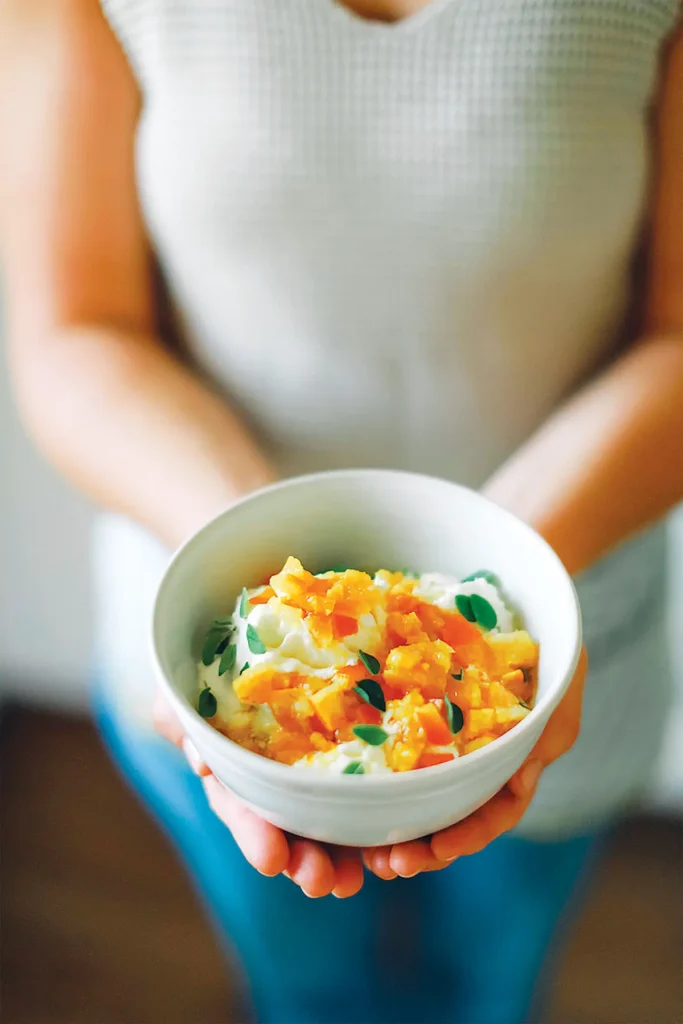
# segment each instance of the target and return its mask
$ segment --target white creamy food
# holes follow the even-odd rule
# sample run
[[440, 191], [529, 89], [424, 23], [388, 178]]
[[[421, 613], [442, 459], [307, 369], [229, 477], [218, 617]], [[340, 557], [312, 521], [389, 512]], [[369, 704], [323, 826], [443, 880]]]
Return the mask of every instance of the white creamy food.
[[[315, 578], [291, 558], [281, 573], [270, 580], [285, 579], [281, 593], [262, 586], [245, 592], [236, 600], [232, 615], [213, 624], [220, 640], [210, 664], [199, 663], [198, 684], [205, 705], [199, 709], [220, 730], [255, 750], [297, 766], [331, 774], [374, 774], [406, 769], [397, 766], [401, 744], [408, 747], [408, 759], [412, 758], [410, 743], [421, 743], [421, 762], [408, 767], [428, 766], [458, 756], [495, 737], [493, 730], [509, 726], [529, 712], [522, 699], [504, 693], [506, 708], [487, 707], [472, 688], [462, 667], [450, 676], [462, 707], [453, 708], [442, 689], [433, 694], [434, 675], [445, 658], [457, 657], [457, 642], [444, 633], [456, 649], [425, 633], [410, 608], [439, 609], [435, 622], [460, 622], [469, 636], [527, 637], [527, 650], [538, 650], [526, 633], [515, 632], [516, 618], [491, 574], [476, 574], [463, 580], [432, 572], [415, 578], [381, 571], [372, 579], [357, 572], [350, 582], [366, 601], [351, 620], [348, 597], [342, 602], [341, 631], [320, 633], [333, 609], [320, 615], [326, 587], [314, 581], [329, 580], [328, 588], [349, 575], [331, 572]], [[329, 716], [328, 700], [339, 700], [340, 674], [350, 677], [343, 698], [353, 692], [351, 714], [360, 725], [336, 731]], [[305, 722], [311, 741], [302, 757], [285, 750], [281, 757], [268, 753], [276, 734], [286, 741], [287, 721], [295, 736]], [[269, 701], [263, 694], [246, 702], [238, 697], [234, 685], [244, 694], [246, 680], [267, 677], [276, 688]], [[415, 677], [424, 692], [409, 694], [413, 684], [410, 672], [403, 688], [397, 691], [396, 664], [416, 650]], [[285, 583], [300, 578], [307, 582], [312, 598], [307, 602], [306, 590], [289, 592]], [[413, 638], [397, 639], [391, 631], [402, 627], [419, 630]], [[515, 683], [523, 686], [524, 676], [511, 664]], [[382, 652], [386, 662], [382, 670], [371, 652]], [[482, 608], [484, 626], [470, 625]], [[380, 738], [365, 735], [362, 729], [379, 730]], [[468, 707], [468, 693], [474, 694], [472, 708]], [[376, 688], [368, 695], [362, 687]]]

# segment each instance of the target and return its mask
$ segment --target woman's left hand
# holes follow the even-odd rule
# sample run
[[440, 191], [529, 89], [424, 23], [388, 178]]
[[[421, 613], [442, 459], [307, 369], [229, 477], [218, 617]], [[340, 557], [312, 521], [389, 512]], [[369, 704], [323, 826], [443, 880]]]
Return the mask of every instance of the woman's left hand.
[[433, 836], [388, 847], [369, 848], [364, 851], [364, 860], [367, 868], [383, 879], [389, 880], [398, 876], [411, 877], [422, 872], [445, 868], [457, 858], [478, 852], [499, 836], [513, 828], [521, 819], [533, 796], [542, 770], [571, 749], [579, 734], [583, 691], [587, 668], [587, 656], [584, 648], [575, 674], [566, 695], [550, 718], [546, 727], [530, 756], [500, 792], [470, 816]]
[[154, 720], [157, 731], [183, 751], [191, 768], [200, 778], [210, 807], [229, 830], [247, 861], [260, 873], [269, 877], [284, 874], [308, 896], [316, 899], [331, 894], [339, 898], [347, 898], [356, 894], [362, 887], [364, 878], [361, 850], [330, 846], [287, 834], [272, 824], [260, 818], [227, 789], [200, 758], [191, 741], [185, 736], [180, 722], [163, 695], [158, 692], [154, 708]]

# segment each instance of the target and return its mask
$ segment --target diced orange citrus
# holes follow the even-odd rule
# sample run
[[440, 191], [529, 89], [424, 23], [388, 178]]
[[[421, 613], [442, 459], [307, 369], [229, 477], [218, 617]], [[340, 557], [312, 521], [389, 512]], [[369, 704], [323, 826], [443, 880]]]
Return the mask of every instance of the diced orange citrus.
[[443, 640], [455, 650], [472, 645], [478, 646], [482, 639], [482, 635], [476, 625], [470, 622], [457, 612], [443, 612], [444, 622], [440, 635]]
[[388, 592], [386, 603], [387, 613], [398, 612], [404, 614], [409, 614], [417, 609], [421, 603], [420, 599], [416, 597], [411, 593], [406, 591], [403, 587], [397, 587]]
[[488, 686], [488, 705], [494, 707], [515, 707], [519, 705], [519, 700], [508, 688], [498, 681], [492, 680]]
[[362, 662], [355, 663], [357, 664], [345, 666], [336, 670], [334, 674], [334, 679], [341, 678], [346, 680], [349, 689], [353, 688], [356, 684], [366, 678], [368, 674], [366, 669]]
[[[381, 671], [373, 674], [359, 658], [355, 665], [340, 667], [329, 677], [278, 672], [270, 665], [257, 664], [232, 681], [235, 693], [246, 705], [269, 705], [276, 725], [257, 725], [249, 706], [226, 722], [216, 716], [214, 726], [247, 748], [288, 764], [352, 738], [356, 724], [382, 724], [385, 716], [353, 689], [370, 674], [381, 685], [387, 705], [386, 728], [390, 735], [383, 748], [388, 767], [399, 772], [447, 762], [455, 756], [476, 750], [504, 734], [529, 713], [521, 701], [531, 702], [536, 688], [538, 647], [526, 631], [484, 634], [455, 610], [440, 608], [415, 596], [416, 580], [382, 570], [376, 575], [381, 587], [366, 573], [350, 569], [321, 578], [309, 573], [296, 558], [291, 558], [249, 602], [255, 606], [276, 600], [302, 611], [308, 632], [319, 649], [326, 649], [357, 633], [362, 616], [371, 614], [383, 629], [383, 636], [366, 652], [378, 659]], [[446, 720], [443, 697], [447, 694], [464, 714], [464, 728], [452, 735]]]
[[412, 690], [400, 700], [388, 702], [387, 708], [395, 732], [386, 752], [387, 762], [393, 771], [405, 771], [413, 769], [417, 763], [426, 745], [425, 731], [415, 713], [418, 708], [424, 706], [424, 699], [418, 690]]
[[305, 611], [320, 614], [330, 614], [333, 609], [333, 603], [328, 595], [332, 584], [332, 580], [317, 577], [305, 570], [298, 559], [289, 556], [281, 572], [271, 577], [270, 584], [276, 595], [284, 603], [301, 609]]
[[332, 616], [315, 614], [308, 614], [305, 618], [305, 623], [308, 630], [316, 645], [324, 649], [329, 647], [335, 640], [333, 625]]
[[398, 612], [390, 612], [387, 617], [387, 637], [390, 648], [404, 644], [430, 640], [430, 638], [424, 630], [420, 620], [415, 612], [406, 613]]
[[464, 745], [463, 752], [464, 754], [470, 753], [487, 745], [495, 740], [497, 736], [491, 735], [478, 737]]
[[391, 685], [407, 689], [419, 689], [426, 697], [441, 696], [445, 691], [450, 674], [452, 649], [443, 642], [439, 640], [406, 645], [392, 650], [387, 657], [384, 672], [384, 676]]
[[393, 771], [398, 772], [409, 771], [415, 768], [424, 749], [425, 741], [416, 734], [415, 736], [397, 736], [387, 753], [387, 762]]
[[427, 768], [454, 760], [455, 754], [448, 752], [434, 752], [424, 751], [420, 757], [416, 765], [417, 769]]
[[268, 756], [282, 763], [293, 764], [301, 758], [312, 752], [317, 748], [311, 743], [310, 737], [303, 733], [293, 733], [281, 728], [274, 732], [270, 739], [267, 749]]
[[465, 714], [467, 735], [471, 738], [481, 735], [490, 731], [495, 727], [495, 710], [491, 708], [471, 709]]
[[353, 730], [356, 725], [366, 724], [373, 725], [382, 725], [382, 716], [381, 712], [364, 701], [353, 692], [347, 691], [344, 698], [344, 712], [345, 718], [343, 722], [337, 729], [335, 733], [338, 742], [344, 742], [356, 739]]
[[390, 589], [392, 589], [404, 583], [406, 578], [402, 572], [392, 572], [385, 570], [379, 570], [376, 574], [378, 580], [387, 584]]
[[346, 717], [353, 725], [360, 724], [373, 724], [380, 725], [382, 721], [382, 715], [380, 711], [355, 694], [352, 693], [347, 695], [346, 702]]
[[534, 667], [538, 662], [538, 646], [525, 630], [520, 630], [511, 633], [503, 634], [492, 633], [487, 636], [487, 642], [493, 656], [496, 674], [502, 675], [519, 668]]
[[301, 687], [295, 687], [290, 689], [275, 691], [270, 696], [269, 704], [274, 717], [283, 728], [294, 731], [302, 729], [310, 733], [315, 730], [315, 717], [316, 709], [313, 702]]
[[358, 619], [362, 615], [370, 613], [381, 599], [381, 594], [368, 574], [355, 570], [348, 570], [333, 580], [329, 592], [329, 597], [332, 603], [332, 610], [337, 614]]
[[358, 632], [358, 621], [356, 618], [339, 614], [332, 614], [332, 627], [335, 639], [341, 639], [347, 636], [352, 635]]
[[349, 690], [349, 681], [344, 677], [340, 675], [335, 677], [329, 684], [311, 696], [310, 700], [318, 716], [326, 729], [333, 732], [342, 726], [346, 720], [344, 695]]
[[310, 742], [317, 751], [327, 751], [332, 749], [335, 747], [335, 743], [319, 732], [315, 731], [310, 734]]
[[462, 707], [478, 708], [482, 706], [483, 701], [482, 694], [482, 679], [476, 671], [469, 669], [465, 669], [462, 674], [462, 678], [449, 680], [447, 689], [448, 697]]
[[246, 703], [268, 703], [273, 693], [300, 684], [298, 675], [279, 672], [269, 665], [261, 665], [257, 664], [244, 672], [234, 680], [233, 685], [234, 692], [240, 700]]
[[453, 736], [444, 719], [437, 708], [433, 703], [427, 703], [416, 709], [415, 713], [425, 732], [427, 743], [432, 745], [439, 746], [449, 745], [453, 741]]
[[530, 686], [527, 682], [523, 670], [516, 669], [502, 675], [501, 680], [502, 685], [512, 694], [519, 699], [526, 699], [530, 691]]
[[529, 714], [528, 710], [518, 704], [514, 707], [501, 707], [494, 709], [495, 720], [498, 730], [506, 731]]

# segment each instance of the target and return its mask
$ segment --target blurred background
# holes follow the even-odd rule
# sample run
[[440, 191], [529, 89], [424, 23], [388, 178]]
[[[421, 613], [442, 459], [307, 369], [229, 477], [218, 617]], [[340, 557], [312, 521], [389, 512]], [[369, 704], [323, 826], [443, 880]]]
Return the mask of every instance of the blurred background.
[[[0, 366], [0, 696], [2, 792], [2, 1019], [8, 1024], [208, 1024], [242, 1018], [234, 1003], [235, 986], [168, 845], [157, 833], [112, 770], [88, 721], [88, 681], [90, 661], [89, 534], [93, 513], [34, 452], [15, 417], [4, 362]], [[683, 510], [672, 519], [670, 635], [678, 668], [678, 696], [653, 788], [642, 811], [617, 832], [588, 907], [575, 928], [552, 999], [550, 1020], [556, 1024], [670, 1024], [683, 1021], [682, 935], [683, 799]]]

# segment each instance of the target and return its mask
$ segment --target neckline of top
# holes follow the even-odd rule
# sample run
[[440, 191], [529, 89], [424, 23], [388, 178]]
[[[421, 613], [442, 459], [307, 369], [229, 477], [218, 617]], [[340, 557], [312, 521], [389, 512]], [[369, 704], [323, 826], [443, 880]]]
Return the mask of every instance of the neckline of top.
[[344, 24], [360, 33], [366, 33], [381, 36], [393, 37], [414, 32], [434, 22], [441, 13], [448, 7], [460, 0], [431, 0], [415, 12], [394, 21], [384, 21], [366, 18], [345, 4], [343, 0], [312, 0], [315, 4], [321, 6], [325, 4], [331, 16], [339, 20], [340, 24]]

